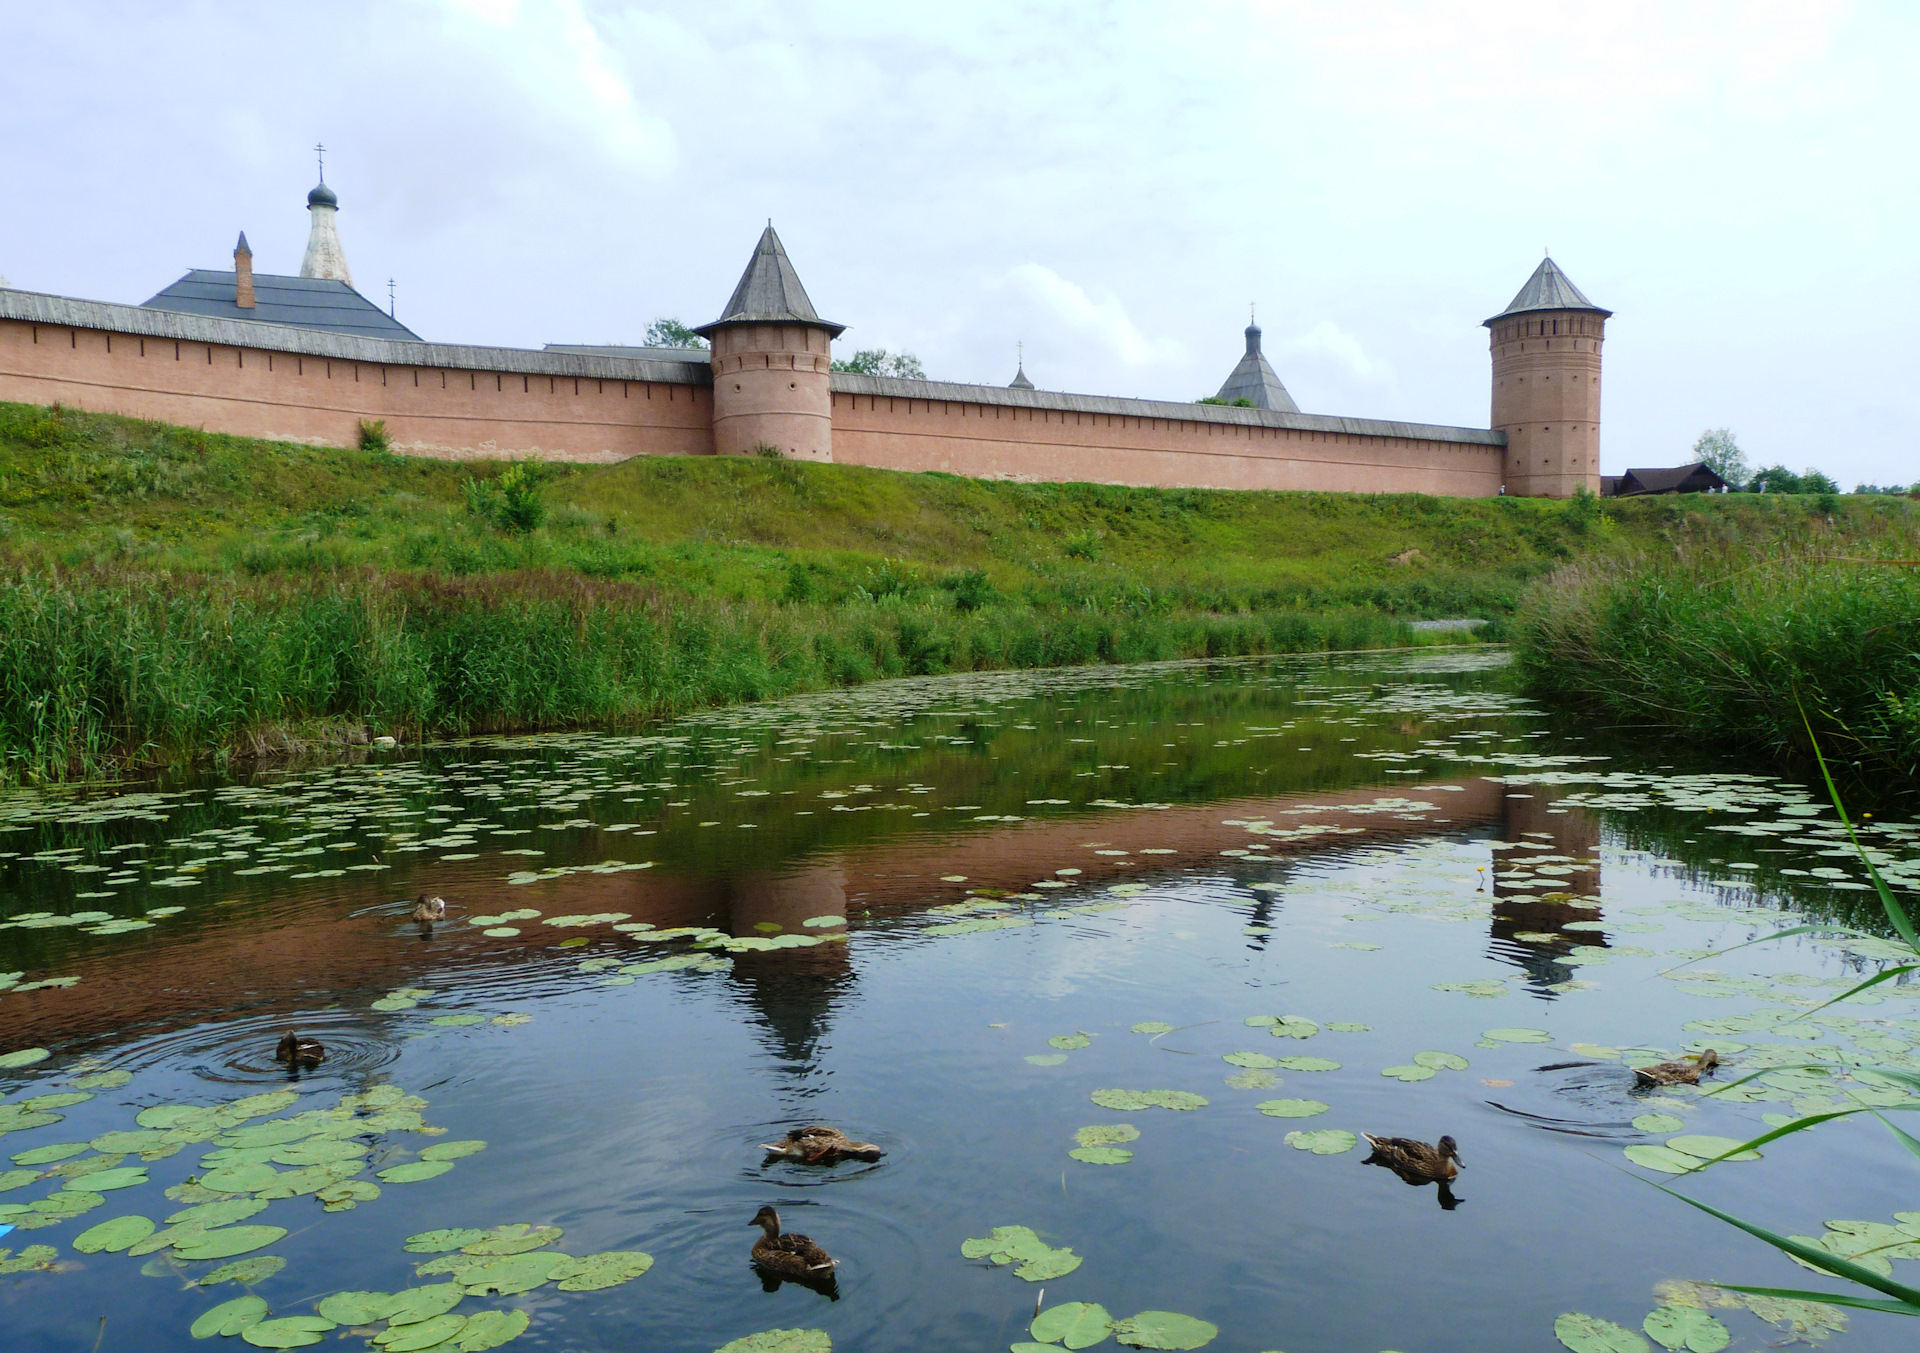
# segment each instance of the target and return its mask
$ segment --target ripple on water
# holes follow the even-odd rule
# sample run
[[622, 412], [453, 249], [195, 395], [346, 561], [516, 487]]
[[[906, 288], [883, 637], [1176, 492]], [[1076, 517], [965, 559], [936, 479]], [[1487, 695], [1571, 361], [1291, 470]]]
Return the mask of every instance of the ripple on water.
[[[364, 1016], [350, 1010], [304, 1014], [296, 1026], [284, 1016], [263, 1015], [241, 1016], [220, 1024], [199, 1025], [142, 1039], [114, 1051], [106, 1065], [140, 1071], [159, 1069], [184, 1070], [205, 1081], [240, 1085], [325, 1083], [343, 1081], [356, 1084], [397, 1059], [401, 1051], [389, 1025], [370, 1028]], [[326, 1049], [325, 1061], [312, 1069], [292, 1069], [274, 1060], [275, 1045], [289, 1028], [320, 1041]]]

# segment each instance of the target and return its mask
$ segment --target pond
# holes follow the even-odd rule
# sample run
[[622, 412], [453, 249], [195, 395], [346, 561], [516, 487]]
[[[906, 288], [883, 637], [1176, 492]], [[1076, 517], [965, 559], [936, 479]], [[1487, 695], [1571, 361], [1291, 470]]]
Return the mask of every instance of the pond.
[[[8, 1353], [352, 1344], [390, 1349], [612, 1349], [1001, 1350], [1032, 1342], [1336, 1353], [1549, 1349], [1568, 1314], [1639, 1330], [1656, 1308], [1680, 1306], [1699, 1353], [1800, 1339], [1867, 1353], [1912, 1345], [1901, 1318], [1728, 1295], [1692, 1283], [1840, 1287], [1650, 1186], [1662, 1183], [1780, 1231], [1861, 1249], [1920, 1204], [1915, 1164], [1871, 1117], [1832, 1122], [1683, 1178], [1689, 1160], [1856, 1096], [1889, 1109], [1920, 1103], [1861, 1067], [1920, 1068], [1920, 985], [1897, 981], [1815, 1011], [1899, 955], [1885, 939], [1836, 932], [1707, 956], [1802, 920], [1885, 927], [1833, 809], [1807, 784], [1576, 735], [1515, 694], [1497, 648], [913, 680], [726, 711], [636, 734], [483, 739], [254, 776], [9, 795], [0, 808], [0, 1147], [0, 1307]], [[760, 1277], [749, 1261], [763, 1205], [836, 1259], [831, 1288]], [[1360, 1133], [1457, 1142], [1462, 1171], [1446, 1190], [1369, 1165]], [[1776, 1067], [1728, 1095], [1637, 1087], [1633, 1067], [1714, 1047], [1723, 1084]], [[833, 1123], [886, 1154], [822, 1165], [771, 1157], [762, 1145], [809, 1123]], [[1920, 881], [1920, 834], [1876, 821], [1863, 839], [1900, 888]], [[316, 1067], [275, 1062], [283, 1031], [323, 1045]], [[1920, 1247], [1878, 1243], [1876, 1263], [1913, 1282]], [[438, 924], [409, 919], [423, 892], [448, 900]]]

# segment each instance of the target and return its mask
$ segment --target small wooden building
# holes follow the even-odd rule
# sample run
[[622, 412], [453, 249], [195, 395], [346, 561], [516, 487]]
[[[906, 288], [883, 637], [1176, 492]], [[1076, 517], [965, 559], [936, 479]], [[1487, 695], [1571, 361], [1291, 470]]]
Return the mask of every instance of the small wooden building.
[[1603, 496], [1618, 497], [1707, 492], [1726, 492], [1730, 485], [1706, 463], [1697, 463], [1680, 467], [1649, 469], [1631, 469], [1619, 476], [1602, 476]]

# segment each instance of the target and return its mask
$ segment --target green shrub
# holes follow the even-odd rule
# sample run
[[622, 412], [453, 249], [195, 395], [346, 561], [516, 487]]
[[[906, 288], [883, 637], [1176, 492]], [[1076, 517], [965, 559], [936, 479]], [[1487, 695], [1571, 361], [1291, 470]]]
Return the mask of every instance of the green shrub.
[[361, 419], [358, 424], [358, 445], [361, 450], [377, 454], [389, 454], [391, 450], [391, 441], [385, 421]]
[[545, 476], [538, 462], [516, 462], [492, 480], [468, 478], [462, 486], [469, 512], [501, 531], [524, 535], [536, 529], [545, 521], [548, 510], [540, 491]]
[[967, 569], [950, 576], [943, 585], [953, 592], [956, 609], [962, 612], [970, 612], [978, 610], [990, 603], [995, 595], [995, 591], [985, 571], [980, 569]]
[[1102, 535], [1097, 529], [1087, 529], [1069, 535], [1065, 541], [1064, 552], [1069, 558], [1076, 558], [1091, 562], [1099, 558], [1102, 545]]

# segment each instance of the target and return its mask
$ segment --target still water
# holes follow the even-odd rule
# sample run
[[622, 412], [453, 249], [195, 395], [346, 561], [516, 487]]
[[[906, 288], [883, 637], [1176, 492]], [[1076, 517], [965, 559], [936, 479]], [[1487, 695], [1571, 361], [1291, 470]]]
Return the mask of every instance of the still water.
[[[1228, 1353], [1556, 1349], [1555, 1320], [1579, 1312], [1635, 1330], [1664, 1303], [1704, 1305], [1742, 1351], [1798, 1338], [1865, 1353], [1913, 1346], [1899, 1317], [1753, 1304], [1685, 1283], [1837, 1286], [1648, 1186], [1663, 1182], [1782, 1232], [1820, 1237], [1828, 1220], [1882, 1223], [1920, 1205], [1920, 1173], [1870, 1117], [1833, 1123], [1680, 1179], [1697, 1137], [1744, 1139], [1857, 1094], [1886, 1107], [1912, 1102], [1885, 1083], [1781, 1070], [1724, 1098], [1636, 1089], [1631, 1067], [1712, 1046], [1727, 1062], [1720, 1084], [1773, 1065], [1920, 1067], [1920, 985], [1892, 984], [1802, 1017], [1898, 955], [1884, 940], [1832, 935], [1702, 957], [1802, 919], [1872, 925], [1878, 908], [1832, 811], [1808, 788], [1751, 766], [1684, 764], [1565, 732], [1511, 690], [1497, 649], [916, 680], [729, 711], [638, 735], [489, 739], [281, 773], [0, 799], [0, 1068], [0, 1269], [0, 1332], [7, 1351], [251, 1348], [194, 1322], [221, 1305], [260, 1342], [479, 1350], [521, 1328], [512, 1348], [709, 1351], [765, 1331], [820, 1331], [747, 1347], [1002, 1350], [1027, 1340], [1036, 1304], [1097, 1303], [1114, 1319], [1170, 1311], [1119, 1336]], [[834, 1291], [762, 1281], [748, 1261], [763, 1204], [838, 1260]], [[1465, 1168], [1447, 1195], [1367, 1165], [1354, 1133], [1457, 1139]], [[828, 1167], [769, 1160], [759, 1145], [813, 1121], [836, 1124], [887, 1155]], [[1920, 878], [1920, 834], [1887, 822], [1864, 838], [1901, 888]], [[273, 1055], [289, 1028], [324, 1044], [319, 1067], [289, 1072]], [[962, 1248], [1002, 1227], [1031, 1228], [1007, 1264]], [[424, 931], [407, 914], [423, 891], [448, 899], [448, 919]], [[1910, 1283], [1920, 1267], [1898, 1247], [1883, 1262]]]

